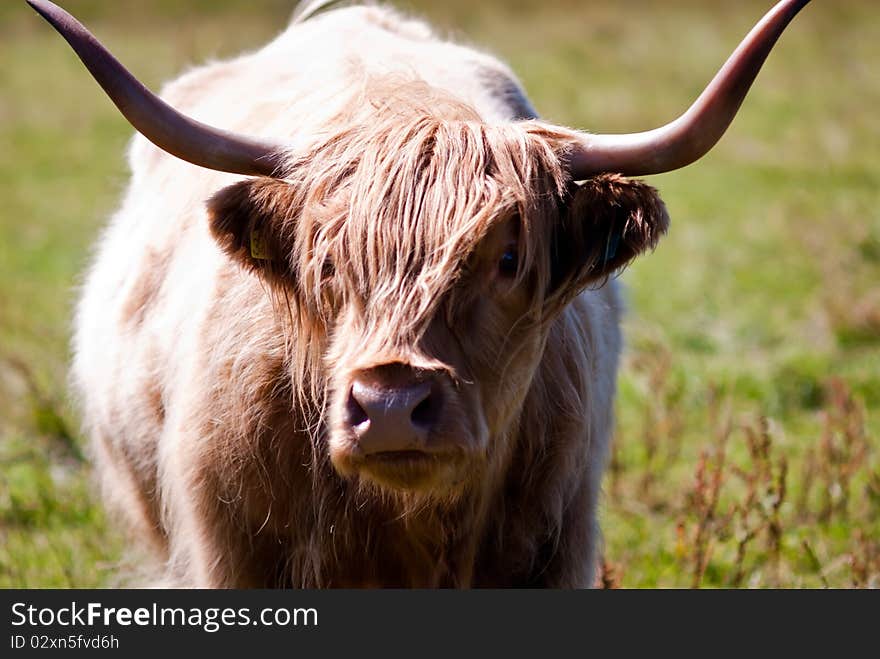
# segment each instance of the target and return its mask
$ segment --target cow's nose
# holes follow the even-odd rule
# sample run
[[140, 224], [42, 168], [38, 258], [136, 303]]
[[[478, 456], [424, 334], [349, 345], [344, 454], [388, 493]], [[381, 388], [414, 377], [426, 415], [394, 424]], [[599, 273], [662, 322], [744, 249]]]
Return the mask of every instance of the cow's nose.
[[438, 381], [432, 378], [404, 379], [397, 377], [390, 381], [373, 377], [361, 377], [354, 380], [351, 387], [347, 408], [348, 422], [356, 435], [359, 446], [365, 455], [371, 455], [388, 452], [413, 451], [425, 451], [429, 434], [439, 419], [443, 400], [443, 393]]

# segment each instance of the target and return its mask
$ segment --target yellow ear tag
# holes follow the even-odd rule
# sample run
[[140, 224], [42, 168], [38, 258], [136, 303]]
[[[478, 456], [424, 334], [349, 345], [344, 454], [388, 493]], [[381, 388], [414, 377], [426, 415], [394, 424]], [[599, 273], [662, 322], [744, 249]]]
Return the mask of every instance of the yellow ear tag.
[[260, 260], [270, 260], [271, 257], [262, 233], [260, 230], [255, 228], [251, 230], [250, 239], [250, 250], [252, 258]]

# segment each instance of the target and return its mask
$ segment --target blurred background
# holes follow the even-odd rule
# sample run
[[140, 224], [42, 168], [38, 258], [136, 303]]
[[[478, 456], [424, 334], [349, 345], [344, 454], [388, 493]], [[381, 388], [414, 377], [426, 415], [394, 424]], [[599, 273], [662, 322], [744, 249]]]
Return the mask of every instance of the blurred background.
[[[880, 23], [875, 0], [812, 2], [784, 34], [729, 132], [708, 157], [687, 169], [648, 179], [662, 192], [673, 220], [671, 232], [652, 255], [641, 258], [623, 275], [628, 291], [627, 344], [618, 400], [618, 432], [603, 499], [604, 557], [599, 584], [608, 587], [859, 587], [880, 585], [880, 75]], [[125, 147], [133, 132], [56, 34], [21, 1], [0, 4], [0, 391], [0, 587], [87, 587], [119, 584], [122, 539], [106, 520], [93, 491], [76, 412], [65, 392], [70, 320], [78, 282], [100, 229], [126, 187]], [[632, 132], [667, 122], [686, 108], [772, 1], [707, 2], [700, 0], [483, 0], [399, 0], [395, 5], [428, 18], [443, 33], [498, 54], [515, 69], [544, 119], [598, 132]], [[259, 47], [285, 27], [294, 0], [68, 0], [62, 1], [153, 90], [189, 66]]]

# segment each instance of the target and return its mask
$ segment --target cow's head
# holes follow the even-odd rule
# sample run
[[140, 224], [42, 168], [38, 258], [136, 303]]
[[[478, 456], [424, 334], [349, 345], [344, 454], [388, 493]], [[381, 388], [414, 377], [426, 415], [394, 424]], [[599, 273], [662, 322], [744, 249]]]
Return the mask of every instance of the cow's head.
[[[218, 192], [208, 204], [213, 231], [224, 250], [292, 301], [299, 320], [294, 331], [319, 353], [302, 357], [320, 361], [314, 373], [328, 392], [328, 451], [337, 470], [346, 475], [360, 475], [385, 486], [441, 492], [474, 479], [505, 456], [489, 439], [507, 436], [540, 359], [548, 323], [579, 290], [612, 274], [637, 254], [654, 245], [669, 221], [653, 188], [615, 175], [601, 175], [579, 185], [572, 181], [567, 164], [576, 134], [535, 122], [487, 124], [464, 105], [437, 95], [418, 82], [377, 81], [372, 90], [389, 103], [361, 103], [369, 112], [338, 120], [339, 131], [290, 161], [282, 178], [247, 179]], [[297, 376], [299, 389], [308, 377]]]
[[654, 246], [669, 220], [654, 189], [623, 176], [653, 174], [682, 167], [700, 158], [721, 138], [782, 29], [809, 0], [783, 0], [748, 36], [699, 99], [681, 118], [657, 130], [631, 135], [590, 135], [534, 121], [488, 124], [455, 100], [432, 97], [428, 87], [409, 84], [398, 100], [367, 116], [354, 115], [338, 122], [339, 130], [304, 153], [290, 153], [286, 147], [220, 131], [185, 117], [148, 92], [74, 19], [45, 0], [29, 0], [67, 39], [132, 124], [157, 145], [176, 156], [208, 168], [255, 176], [218, 192], [208, 203], [212, 233], [229, 256], [263, 277], [280, 297], [294, 302], [295, 378], [326, 396], [329, 454], [338, 472], [390, 489], [450, 494], [504, 461], [510, 445], [492, 446], [489, 439], [506, 437], [541, 357], [548, 324], [579, 291], [612, 275], [638, 254]]

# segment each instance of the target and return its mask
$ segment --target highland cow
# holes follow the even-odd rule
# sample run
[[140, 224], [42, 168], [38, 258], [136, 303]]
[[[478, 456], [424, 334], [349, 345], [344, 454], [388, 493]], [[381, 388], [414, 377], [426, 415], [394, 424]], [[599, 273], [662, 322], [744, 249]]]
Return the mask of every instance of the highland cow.
[[47, 0], [28, 0], [62, 34], [137, 131], [128, 156], [133, 177], [123, 203], [102, 237], [76, 313], [72, 375], [105, 497], [153, 559], [160, 583], [202, 587], [587, 587], [593, 582], [599, 532], [595, 512], [612, 429], [621, 308], [614, 276], [635, 257], [653, 248], [668, 226], [667, 212], [655, 189], [630, 177], [678, 169], [700, 158], [721, 138], [780, 33], [808, 0], [783, 0], [757, 26], [683, 117], [656, 130], [630, 135], [592, 135], [541, 121], [512, 73], [497, 58], [439, 39], [426, 24], [379, 5], [329, 9], [319, 0], [299, 11], [281, 36], [254, 53], [193, 69], [166, 87], [161, 100], [150, 93], [74, 19]]

